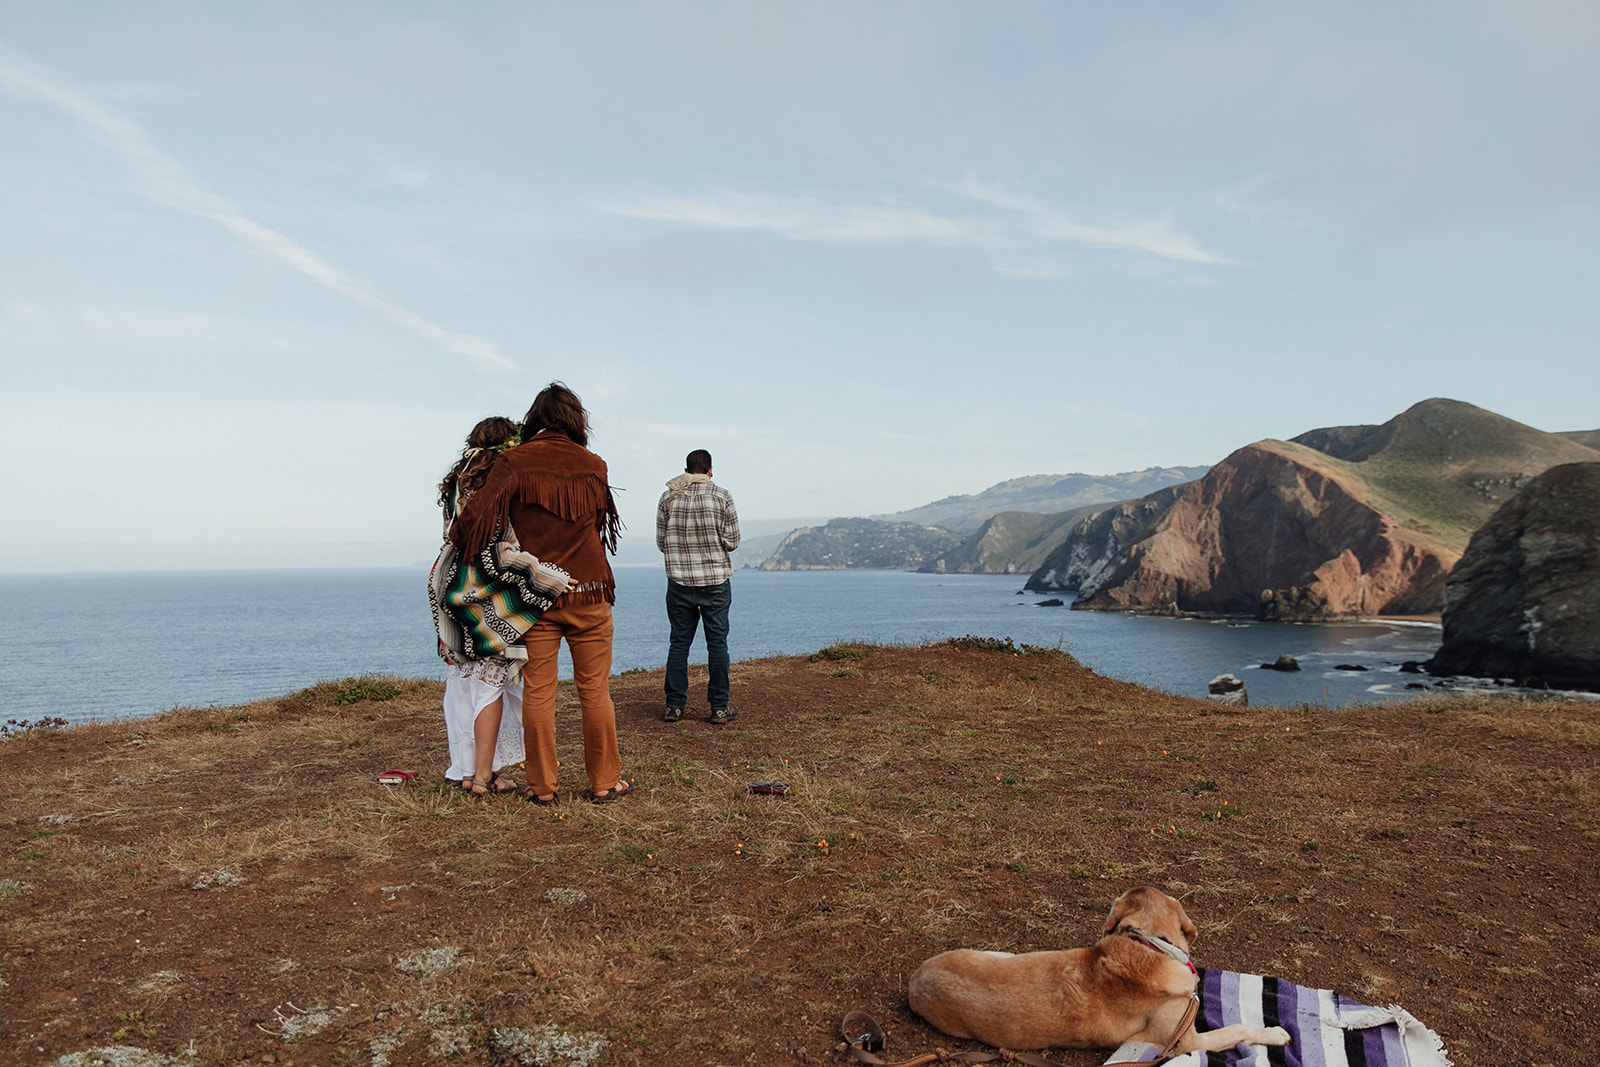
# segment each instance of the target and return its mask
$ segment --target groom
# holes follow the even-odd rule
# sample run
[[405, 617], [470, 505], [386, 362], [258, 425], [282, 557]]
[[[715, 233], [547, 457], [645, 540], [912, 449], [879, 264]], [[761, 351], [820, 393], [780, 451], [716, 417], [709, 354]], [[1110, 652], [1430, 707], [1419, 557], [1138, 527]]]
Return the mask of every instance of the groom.
[[698, 449], [687, 454], [684, 473], [668, 481], [657, 510], [656, 544], [664, 555], [668, 583], [666, 603], [670, 628], [669, 651], [666, 665], [664, 722], [680, 721], [687, 702], [689, 649], [699, 622], [704, 624], [709, 673], [707, 692], [710, 724], [722, 725], [737, 719], [737, 711], [729, 706], [729, 656], [727, 647], [732, 567], [729, 555], [741, 543], [738, 519], [732, 495], [712, 482], [712, 459], [709, 451]]

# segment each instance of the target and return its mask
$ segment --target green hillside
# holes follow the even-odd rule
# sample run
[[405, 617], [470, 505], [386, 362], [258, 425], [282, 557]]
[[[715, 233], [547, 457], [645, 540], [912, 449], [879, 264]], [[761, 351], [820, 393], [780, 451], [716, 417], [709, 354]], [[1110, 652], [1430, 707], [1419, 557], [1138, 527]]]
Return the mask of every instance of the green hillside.
[[1541, 472], [1559, 463], [1600, 461], [1600, 453], [1567, 435], [1547, 433], [1462, 402], [1446, 399], [1432, 399], [1420, 402], [1381, 426], [1334, 427], [1314, 430], [1292, 439], [1342, 461], [1339, 466], [1370, 488], [1375, 504], [1404, 526], [1433, 537], [1458, 552], [1464, 549], [1471, 534], [1502, 504]]

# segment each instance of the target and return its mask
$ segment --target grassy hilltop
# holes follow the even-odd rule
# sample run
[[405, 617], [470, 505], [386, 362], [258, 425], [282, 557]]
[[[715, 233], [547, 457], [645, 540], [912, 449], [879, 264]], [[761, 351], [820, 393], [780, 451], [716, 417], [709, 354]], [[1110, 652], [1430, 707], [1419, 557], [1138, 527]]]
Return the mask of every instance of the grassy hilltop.
[[[1450, 698], [1379, 706], [1227, 709], [1102, 678], [1065, 655], [972, 638], [926, 647], [834, 646], [815, 655], [734, 664], [736, 724], [660, 723], [661, 672], [634, 672], [612, 680], [632, 796], [605, 808], [583, 803], [574, 694], [560, 692], [565, 805], [553, 812], [508, 799], [472, 801], [439, 780], [445, 757], [438, 684], [388, 679], [351, 680], [234, 708], [177, 709], [153, 719], [31, 731], [0, 741], [0, 788], [10, 844], [0, 863], [0, 1062], [38, 1064], [109, 1045], [137, 1047], [182, 1064], [608, 1063], [621, 1064], [845, 1063], [836, 1029], [844, 1012], [863, 1009], [887, 1024], [891, 1062], [956, 1042], [909, 1014], [902, 983], [919, 961], [950, 946], [1028, 950], [1089, 944], [1122, 889], [1152, 883], [1180, 896], [1200, 927], [1195, 960], [1401, 1004], [1441, 1033], [1458, 1065], [1566, 1063], [1600, 1051], [1599, 723], [1595, 704]], [[411, 787], [378, 786], [374, 775], [395, 766], [424, 772]], [[752, 795], [750, 781], [786, 780], [787, 796]], [[1105, 1053], [1054, 1052], [1063, 1065], [1098, 1064]]]
[[1347, 478], [1367, 483], [1369, 493], [1389, 505], [1384, 509], [1414, 529], [1439, 540], [1459, 554], [1477, 529], [1506, 501], [1541, 472], [1560, 463], [1600, 461], [1592, 445], [1593, 433], [1549, 434], [1466, 403], [1442, 398], [1421, 402], [1381, 426], [1342, 427], [1313, 431], [1292, 440], [1322, 450], [1342, 461]]

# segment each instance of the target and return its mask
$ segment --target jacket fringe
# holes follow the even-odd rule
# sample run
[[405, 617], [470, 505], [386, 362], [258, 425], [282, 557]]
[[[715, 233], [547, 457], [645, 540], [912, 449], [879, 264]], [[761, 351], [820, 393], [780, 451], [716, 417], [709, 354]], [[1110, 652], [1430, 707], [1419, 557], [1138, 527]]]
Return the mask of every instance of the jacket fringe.
[[614, 581], [597, 581], [584, 584], [558, 598], [555, 605], [555, 609], [573, 606], [591, 605], [601, 603], [615, 603], [615, 592]]
[[611, 491], [605, 480], [597, 475], [585, 474], [573, 476], [555, 475], [542, 472], [523, 472], [510, 478], [496, 479], [474, 495], [467, 512], [457, 519], [449, 533], [453, 544], [464, 554], [477, 555], [510, 523], [510, 507], [514, 499], [534, 504], [569, 522], [597, 515], [597, 531], [608, 549], [615, 555], [620, 524], [620, 517]]
[[449, 538], [461, 553], [475, 557], [510, 523], [510, 511], [514, 500], [535, 505], [570, 523], [594, 518], [596, 531], [605, 547], [615, 555], [621, 522], [603, 460], [559, 435], [541, 434], [501, 456], [492, 467], [483, 485], [469, 500], [451, 528]]

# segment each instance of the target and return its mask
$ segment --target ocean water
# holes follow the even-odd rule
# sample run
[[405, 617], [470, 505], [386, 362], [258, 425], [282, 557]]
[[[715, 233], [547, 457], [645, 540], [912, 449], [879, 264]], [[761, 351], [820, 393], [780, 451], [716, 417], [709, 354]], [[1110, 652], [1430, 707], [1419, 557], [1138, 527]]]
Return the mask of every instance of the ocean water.
[[[73, 721], [122, 719], [153, 714], [175, 706], [229, 704], [279, 695], [325, 680], [367, 673], [442, 677], [426, 596], [426, 570], [419, 568], [357, 571], [279, 571], [73, 575], [0, 575], [0, 722], [58, 716]], [[1209, 679], [1230, 671], [1245, 680], [1253, 703], [1329, 705], [1413, 696], [1406, 683], [1426, 680], [1398, 672], [1402, 661], [1428, 659], [1440, 641], [1437, 625], [1379, 622], [1303, 625], [1140, 617], [1035, 606], [1042, 597], [1019, 594], [1020, 576], [942, 576], [889, 571], [767, 572], [744, 570], [735, 573], [730, 644], [735, 661], [779, 654], [805, 654], [839, 641], [918, 643], [972, 634], [1064, 649], [1101, 673], [1177, 694], [1203, 697]], [[615, 670], [661, 667], [666, 656], [665, 578], [659, 565], [623, 565], [617, 572]], [[1285, 652], [1296, 656], [1303, 669], [1292, 674], [1259, 669]], [[1360, 664], [1365, 672], [1335, 670], [1338, 664]], [[703, 663], [703, 645], [697, 640], [693, 658]]]

